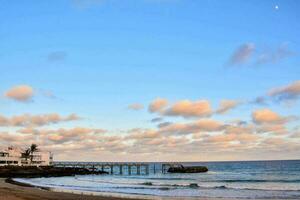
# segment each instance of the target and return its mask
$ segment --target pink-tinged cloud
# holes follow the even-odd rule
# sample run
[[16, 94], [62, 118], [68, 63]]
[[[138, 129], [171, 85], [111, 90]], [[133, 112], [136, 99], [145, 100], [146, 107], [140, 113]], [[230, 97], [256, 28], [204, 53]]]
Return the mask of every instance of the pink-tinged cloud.
[[251, 43], [241, 45], [238, 49], [237, 48], [231, 57], [229, 63], [232, 65], [243, 64], [247, 63], [250, 59], [255, 50], [255, 45]]
[[288, 134], [288, 130], [286, 128], [284, 124], [263, 124], [259, 126], [256, 129], [257, 132], [260, 133], [270, 133], [275, 135], [279, 135]]
[[99, 133], [103, 133], [106, 131], [99, 131], [102, 129], [94, 129], [78, 127], [74, 127], [76, 128], [68, 129], [63, 129], [63, 128], [55, 130], [44, 130], [38, 131], [41, 133], [40, 134], [44, 135], [47, 139], [53, 142], [57, 142], [60, 143], [74, 141], [83, 140], [93, 140], [98, 138], [93, 136]]
[[259, 109], [261, 110], [257, 110], [252, 113], [252, 118], [254, 122], [258, 124], [262, 124], [267, 123], [265, 124], [271, 123], [269, 124], [276, 123], [283, 123], [287, 122], [287, 118], [281, 116], [277, 113], [269, 109]]
[[[240, 125], [226, 125], [222, 126], [222, 131], [221, 129], [220, 134], [214, 135], [207, 135], [203, 137], [203, 141], [206, 143], [222, 143], [224, 148], [225, 147], [227, 146], [231, 148], [232, 144], [237, 144], [255, 143], [259, 140], [260, 136], [254, 134], [254, 130], [252, 126]], [[200, 138], [196, 135], [195, 134], [195, 138]]]
[[16, 101], [23, 102], [27, 102], [31, 101], [33, 96], [34, 96], [34, 91], [32, 87], [27, 85], [20, 85], [13, 87], [5, 92], [4, 96], [7, 98], [12, 99]]
[[16, 127], [41, 126], [59, 123], [62, 122], [73, 121], [81, 119], [75, 114], [71, 114], [65, 117], [58, 115], [60, 114], [54, 113], [49, 113], [51, 114], [33, 115], [27, 114], [9, 117], [7, 117], [0, 115], [0, 126], [7, 127]]
[[195, 117], [206, 117], [211, 115], [212, 114], [212, 110], [210, 104], [210, 102], [206, 100], [192, 101], [187, 100], [184, 100], [177, 102], [165, 110], [164, 110], [162, 114], [168, 116], [181, 116], [186, 118]]
[[142, 110], [144, 107], [142, 104], [138, 103], [134, 103], [129, 105], [128, 104], [128, 109], [138, 111], [138, 110]]
[[286, 86], [284, 86], [272, 89], [268, 94], [271, 97], [275, 99], [280, 101], [296, 99], [297, 98], [299, 98], [300, 94], [300, 80], [298, 80]]
[[189, 123], [175, 123], [165, 126], [163, 126], [160, 130], [159, 128], [159, 132], [163, 133], [174, 134], [187, 134], [203, 132], [210, 132], [219, 131], [223, 129], [224, 127], [223, 123], [210, 119], [202, 119], [197, 121]]
[[225, 125], [224, 128], [224, 132], [227, 134], [236, 134], [247, 133], [251, 134], [254, 133], [254, 129], [253, 125], [248, 125], [240, 124], [234, 125], [228, 124], [230, 125]]
[[299, 130], [295, 132], [291, 135], [289, 136], [292, 138], [296, 139], [300, 139], [300, 131]]
[[248, 141], [250, 137], [250, 141], [252, 141], [253, 136], [248, 134], [243, 134], [239, 135], [233, 134], [218, 134], [220, 135], [216, 135], [208, 137], [204, 140], [207, 142], [216, 143], [223, 143], [236, 142], [240, 142], [240, 141], [242, 137], [244, 141], [246, 139]]
[[176, 102], [173, 104], [169, 104], [167, 99], [158, 98], [151, 102], [148, 109], [150, 113], [157, 113], [162, 116], [180, 116], [185, 118], [198, 117], [207, 117], [211, 115], [213, 113], [209, 101], [205, 100], [192, 101], [188, 100], [183, 100]]
[[157, 112], [161, 112], [168, 104], [168, 100], [166, 99], [160, 98], [158, 98], [156, 99], [150, 103], [148, 110], [152, 113]]
[[19, 143], [26, 142], [26, 141], [34, 139], [33, 138], [33, 137], [29, 135], [21, 135], [11, 134], [8, 132], [0, 132], [0, 146], [3, 141], [6, 146], [9, 142], [10, 144]]
[[240, 101], [232, 100], [221, 100], [219, 107], [216, 111], [216, 113], [221, 114], [223, 114], [227, 112], [232, 109], [236, 108], [241, 102]]
[[[80, 127], [74, 127], [76, 128], [67, 129], [63, 128], [57, 129], [43, 129], [25, 128], [18, 131], [18, 133], [22, 134], [23, 135], [30, 135], [38, 137], [43, 141], [45, 142], [49, 142], [52, 144], [59, 144], [67, 142], [87, 141], [91, 140], [92, 141], [103, 139], [104, 135], [105, 132], [106, 134], [106, 130], [102, 129], [95, 129]], [[107, 142], [111, 141], [107, 139]]]
[[266, 138], [263, 142], [264, 145], [278, 146], [280, 145], [287, 144], [285, 140], [286, 139], [275, 137], [269, 137], [271, 138]]
[[146, 130], [140, 129], [135, 129], [133, 130], [132, 130], [130, 134], [125, 138], [130, 139], [136, 139], [134, 140], [143, 139], [150, 139], [157, 138], [161, 135], [160, 134], [158, 131], [149, 129], [144, 129]]

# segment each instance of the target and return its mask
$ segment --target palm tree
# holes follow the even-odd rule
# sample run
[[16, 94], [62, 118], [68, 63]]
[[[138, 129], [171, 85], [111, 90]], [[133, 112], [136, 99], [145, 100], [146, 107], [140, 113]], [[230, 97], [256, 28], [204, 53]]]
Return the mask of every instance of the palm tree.
[[33, 144], [31, 145], [29, 150], [30, 150], [31, 155], [30, 160], [31, 158], [31, 164], [33, 160], [33, 153], [37, 151], [38, 149], [36, 144]]
[[28, 149], [27, 149], [22, 153], [22, 157], [26, 159], [26, 164], [27, 162], [27, 161], [30, 156], [31, 151], [29, 147]]

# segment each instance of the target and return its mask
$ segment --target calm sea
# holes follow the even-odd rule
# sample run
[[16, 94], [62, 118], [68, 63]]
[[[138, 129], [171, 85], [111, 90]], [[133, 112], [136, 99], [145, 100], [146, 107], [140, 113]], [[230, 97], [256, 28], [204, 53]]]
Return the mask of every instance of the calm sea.
[[[48, 178], [20, 179], [17, 180], [40, 186], [77, 191], [114, 193], [136, 195], [145, 195], [167, 197], [181, 197], [185, 199], [196, 199], [201, 197], [243, 199], [300, 199], [300, 160], [289, 161], [254, 161], [232, 162], [213, 162], [183, 163], [186, 165], [203, 165], [208, 166], [210, 172], [195, 174], [165, 174], [161, 173], [161, 163], [151, 163], [150, 175], [125, 175], [108, 175], [94, 175], [70, 177]], [[195, 183], [199, 186], [195, 188]], [[155, 167], [156, 173], [153, 173]], [[117, 174], [117, 167], [115, 171]]]

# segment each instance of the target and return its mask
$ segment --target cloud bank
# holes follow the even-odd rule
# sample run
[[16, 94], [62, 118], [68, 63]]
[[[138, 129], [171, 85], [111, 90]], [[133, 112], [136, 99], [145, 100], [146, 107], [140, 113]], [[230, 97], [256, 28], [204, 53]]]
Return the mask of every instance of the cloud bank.
[[50, 114], [35, 115], [25, 114], [16, 116], [8, 117], [7, 117], [0, 115], [0, 127], [17, 127], [36, 126], [42, 126], [46, 125], [55, 124], [62, 122], [75, 121], [81, 119], [75, 114], [71, 114], [65, 117], [63, 117], [56, 113], [52, 113]]

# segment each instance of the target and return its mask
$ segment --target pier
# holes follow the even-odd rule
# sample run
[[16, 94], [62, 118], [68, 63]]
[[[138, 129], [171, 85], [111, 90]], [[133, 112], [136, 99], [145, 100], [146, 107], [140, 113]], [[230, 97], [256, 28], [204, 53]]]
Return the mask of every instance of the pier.
[[104, 171], [110, 174], [115, 175], [148, 175], [151, 173], [155, 174], [156, 173], [167, 173], [168, 169], [171, 167], [183, 166], [179, 163], [155, 163], [157, 164], [152, 163], [132, 162], [78, 162], [54, 162], [53, 165], [54, 167], [63, 168], [83, 168], [88, 169], [88, 170], [97, 172], [98, 171]]
[[105, 171], [109, 173], [110, 174], [114, 174], [121, 175], [125, 174], [126, 171], [128, 175], [148, 175], [150, 172], [150, 163], [118, 163], [114, 162], [100, 163], [77, 162], [56, 162], [52, 165], [55, 167], [60, 167], [67, 168], [65, 167], [78, 168], [83, 168], [88, 169], [92, 171]]

